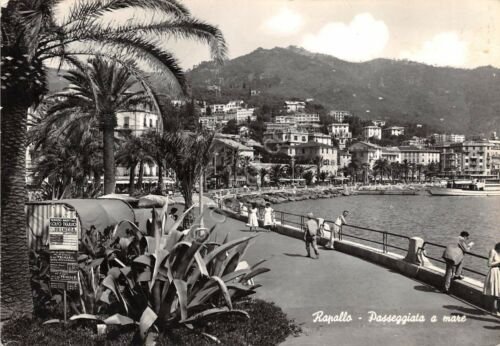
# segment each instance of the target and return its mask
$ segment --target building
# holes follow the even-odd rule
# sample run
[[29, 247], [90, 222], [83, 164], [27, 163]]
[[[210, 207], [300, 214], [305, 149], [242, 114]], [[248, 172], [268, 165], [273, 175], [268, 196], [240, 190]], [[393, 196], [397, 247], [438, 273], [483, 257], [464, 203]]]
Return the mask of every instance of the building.
[[335, 122], [340, 123], [344, 122], [345, 118], [353, 116], [352, 115], [350, 112], [341, 110], [333, 110], [329, 112], [329, 116], [332, 117]]
[[201, 116], [203, 117], [199, 117], [199, 123], [205, 128], [209, 129], [214, 130], [218, 127], [220, 123], [217, 116]]
[[306, 103], [301, 101], [285, 101], [285, 108], [287, 113], [298, 112], [302, 112], [306, 109], [305, 108]]
[[404, 135], [404, 127], [394, 126], [393, 126], [383, 129], [383, 132], [384, 136], [399, 136]]
[[328, 126], [328, 131], [331, 136], [338, 142], [338, 145], [339, 149], [345, 149], [348, 143], [352, 138], [352, 134], [349, 130], [349, 124], [345, 123], [333, 123]]
[[139, 136], [145, 132], [153, 130], [156, 131], [162, 130], [161, 129], [160, 117], [156, 114], [148, 112], [137, 111], [135, 112], [121, 112], [117, 114], [117, 122], [116, 131], [132, 131], [133, 134]]
[[264, 144], [272, 147], [273, 149], [276, 144], [284, 145], [288, 145], [292, 146], [306, 143], [309, 141], [307, 132], [294, 129], [286, 129], [284, 130], [268, 131], [264, 132], [263, 136]]
[[226, 113], [225, 119], [228, 120], [234, 120], [239, 124], [240, 124], [256, 120], [256, 116], [254, 114], [254, 108], [236, 108], [228, 111]]
[[213, 141], [213, 152], [218, 154], [214, 156], [217, 169], [222, 168], [230, 162], [232, 162], [234, 154], [238, 157], [249, 157], [252, 161], [254, 158], [254, 151], [251, 147], [244, 145], [237, 141], [233, 139], [216, 136]]
[[430, 135], [432, 136], [430, 137], [434, 140], [435, 144], [454, 143], [461, 143], [465, 141], [465, 135], [457, 134], [436, 134], [438, 133]]
[[351, 159], [360, 163], [361, 164], [367, 164], [370, 169], [372, 169], [376, 161], [382, 157], [382, 147], [368, 142], [361, 141], [350, 145], [349, 147], [349, 151], [351, 154]]
[[423, 148], [426, 144], [426, 139], [415, 136], [414, 135], [411, 139], [403, 141], [402, 144], [404, 146], [412, 146], [420, 148]]
[[382, 160], [386, 160], [390, 163], [401, 163], [401, 153], [398, 147], [382, 147], [381, 158]]
[[381, 128], [377, 126], [367, 126], [363, 128], [362, 136], [363, 135], [364, 140], [368, 140], [371, 138], [381, 139]]
[[351, 154], [346, 150], [338, 150], [338, 169], [345, 168], [351, 163]]
[[244, 101], [240, 100], [235, 100], [237, 101], [230, 101], [225, 105], [224, 110], [225, 112], [229, 112], [229, 111], [238, 109], [244, 107]]
[[329, 135], [321, 133], [315, 132], [313, 133], [309, 133], [308, 137], [308, 141], [311, 142], [315, 142], [325, 144], [331, 146], [332, 146], [332, 137]]
[[488, 176], [492, 174], [492, 163], [493, 156], [496, 156], [497, 152], [495, 144], [491, 143], [488, 141], [464, 141], [466, 142], [451, 144], [451, 146], [457, 154], [457, 170], [462, 174], [478, 176]]
[[209, 106], [212, 115], [221, 114], [225, 114], [226, 109], [226, 105], [224, 104], [213, 104]]
[[417, 147], [409, 147], [401, 146], [399, 148], [401, 155], [401, 163], [405, 162], [405, 161], [411, 164], [416, 164], [427, 165], [431, 163], [436, 163], [437, 165], [440, 161], [440, 154], [441, 154], [439, 150], [431, 149], [425, 149], [427, 148], [422, 149]]
[[372, 124], [375, 126], [381, 127], [385, 126], [386, 122], [387, 121], [379, 120], [372, 120]]
[[287, 124], [289, 123], [281, 123], [265, 122], [264, 124], [266, 128], [266, 131], [270, 132], [273, 131], [283, 130], [292, 129], [297, 130], [297, 124], [295, 123]]
[[277, 123], [294, 123], [298, 124], [311, 123], [319, 123], [320, 121], [319, 114], [309, 113], [295, 113], [297, 114], [289, 115], [285, 115], [277, 116], [274, 118], [274, 122]]
[[321, 171], [325, 171], [336, 176], [338, 167], [337, 164], [337, 149], [330, 145], [310, 141], [312, 142], [307, 143], [298, 145], [293, 148], [295, 152], [294, 152], [297, 162], [306, 163], [316, 163], [318, 159], [322, 159], [321, 164]]

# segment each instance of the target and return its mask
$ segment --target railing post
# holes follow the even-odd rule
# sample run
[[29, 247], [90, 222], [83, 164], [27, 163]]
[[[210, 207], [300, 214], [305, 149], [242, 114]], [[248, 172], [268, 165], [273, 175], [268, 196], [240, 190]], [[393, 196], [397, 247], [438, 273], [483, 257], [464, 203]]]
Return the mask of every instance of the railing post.
[[384, 232], [383, 235], [383, 253], [387, 253], [387, 240], [388, 242], [387, 238], [388, 236], [387, 232]]
[[340, 241], [342, 240], [343, 227], [342, 223], [339, 228], [339, 232], [338, 236]]
[[281, 213], [281, 225], [284, 226], [284, 213], [283, 212], [279, 212]]

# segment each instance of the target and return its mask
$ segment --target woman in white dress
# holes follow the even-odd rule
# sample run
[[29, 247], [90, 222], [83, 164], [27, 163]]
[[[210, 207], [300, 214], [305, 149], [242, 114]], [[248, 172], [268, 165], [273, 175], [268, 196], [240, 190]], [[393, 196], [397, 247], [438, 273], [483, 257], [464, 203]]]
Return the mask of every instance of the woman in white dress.
[[275, 219], [275, 214], [273, 208], [272, 209], [270, 203], [266, 203], [266, 206], [264, 210], [264, 228], [268, 230], [269, 231], [274, 227], [276, 222]]
[[250, 231], [252, 231], [257, 230], [258, 226], [258, 221], [257, 214], [258, 210], [255, 203], [252, 203], [249, 211], [248, 218], [248, 226], [250, 227]]
[[492, 313], [500, 317], [500, 243], [497, 243], [494, 248], [490, 252], [488, 261], [489, 271], [485, 279], [483, 293], [485, 295], [494, 297], [493, 308]]

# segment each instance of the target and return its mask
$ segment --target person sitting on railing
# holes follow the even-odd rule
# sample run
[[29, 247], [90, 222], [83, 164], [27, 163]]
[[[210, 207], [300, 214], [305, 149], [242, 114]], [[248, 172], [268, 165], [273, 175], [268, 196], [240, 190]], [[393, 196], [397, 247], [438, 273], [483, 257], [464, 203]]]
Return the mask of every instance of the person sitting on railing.
[[345, 210], [344, 210], [342, 214], [343, 215], [338, 216], [333, 226], [333, 230], [330, 234], [330, 238], [329, 242], [326, 247], [330, 249], [334, 249], [334, 245], [335, 233], [339, 234], [342, 225], [346, 223], [346, 219], [345, 218], [349, 215], [349, 211]]
[[500, 316], [500, 242], [495, 245], [495, 246], [490, 252], [488, 262], [489, 270], [487, 275], [485, 279], [484, 285], [483, 294], [487, 296], [492, 296], [494, 300], [492, 313], [495, 315]]
[[447, 246], [444, 252], [442, 257], [446, 263], [446, 270], [444, 280], [445, 280], [444, 287], [444, 292], [448, 294], [452, 279], [461, 279], [465, 278], [461, 275], [464, 263], [464, 254], [469, 251], [474, 244], [473, 242], [467, 243], [469, 237], [469, 233], [465, 231], [461, 232], [458, 240], [458, 244], [455, 244]]

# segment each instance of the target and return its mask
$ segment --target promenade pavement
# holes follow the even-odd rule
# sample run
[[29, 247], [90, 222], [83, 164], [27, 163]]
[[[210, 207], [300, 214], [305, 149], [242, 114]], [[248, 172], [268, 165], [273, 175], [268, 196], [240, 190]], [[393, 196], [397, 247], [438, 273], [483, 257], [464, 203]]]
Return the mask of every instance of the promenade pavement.
[[[388, 269], [352, 256], [332, 250], [320, 249], [320, 260], [306, 258], [304, 242], [275, 233], [259, 233], [245, 255], [245, 259], [251, 264], [263, 258], [269, 259], [262, 266], [270, 268], [270, 272], [257, 276], [255, 281], [263, 286], [257, 290], [256, 298], [274, 302], [302, 327], [304, 334], [297, 337], [290, 336], [283, 345], [396, 345], [415, 346], [419, 345], [490, 346], [500, 345], [500, 320], [471, 305], [439, 292], [432, 287], [401, 275]], [[218, 240], [230, 232], [230, 240], [251, 235], [244, 223], [230, 218], [225, 218], [217, 213], [204, 220], [210, 226], [217, 220], [221, 222], [217, 228]], [[396, 315], [425, 318], [425, 322], [409, 322], [405, 324], [369, 321], [371, 310], [378, 315]], [[329, 322], [314, 322], [314, 314], [319, 311], [337, 320]], [[466, 321], [460, 322], [442, 322], [445, 316]], [[437, 322], [430, 322], [433, 315], [437, 318]]]

